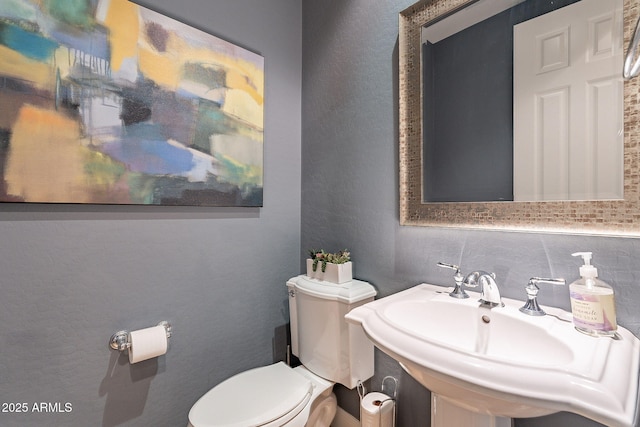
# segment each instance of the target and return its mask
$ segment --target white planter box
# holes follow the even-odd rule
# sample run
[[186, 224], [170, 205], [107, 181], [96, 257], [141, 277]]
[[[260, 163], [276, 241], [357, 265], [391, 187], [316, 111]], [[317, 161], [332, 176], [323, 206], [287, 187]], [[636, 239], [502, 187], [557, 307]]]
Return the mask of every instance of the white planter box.
[[327, 263], [325, 272], [322, 272], [322, 263], [318, 262], [317, 268], [315, 272], [313, 270], [313, 259], [306, 259], [307, 272], [307, 276], [319, 280], [327, 281], [333, 283], [339, 284], [351, 281], [353, 277], [352, 272], [352, 261], [342, 264]]

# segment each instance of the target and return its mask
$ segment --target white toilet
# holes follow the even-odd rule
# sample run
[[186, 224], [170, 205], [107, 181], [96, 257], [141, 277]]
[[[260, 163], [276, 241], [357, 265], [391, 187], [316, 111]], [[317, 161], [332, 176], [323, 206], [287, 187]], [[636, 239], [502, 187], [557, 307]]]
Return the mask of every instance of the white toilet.
[[320, 281], [301, 275], [287, 281], [291, 327], [292, 353], [298, 357], [303, 365], [293, 368], [281, 362], [245, 371], [224, 381], [209, 391], [194, 404], [189, 413], [189, 427], [328, 427], [335, 416], [337, 404], [332, 390], [334, 383], [340, 383], [349, 388], [355, 387], [359, 381], [365, 381], [374, 374], [374, 347], [359, 327], [347, 323], [344, 317], [351, 309], [373, 300], [377, 292], [369, 283], [356, 280], [341, 284]]

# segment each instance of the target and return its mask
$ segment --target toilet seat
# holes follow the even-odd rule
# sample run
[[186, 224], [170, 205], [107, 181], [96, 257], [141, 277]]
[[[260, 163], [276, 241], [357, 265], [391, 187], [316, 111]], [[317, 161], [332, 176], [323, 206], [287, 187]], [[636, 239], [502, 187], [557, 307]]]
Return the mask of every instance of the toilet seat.
[[275, 364], [246, 371], [229, 378], [210, 390], [195, 403], [189, 413], [189, 421], [195, 427], [251, 427], [277, 425], [281, 425], [296, 417], [308, 403], [311, 397], [313, 389], [311, 380], [296, 372], [285, 364], [281, 362]]

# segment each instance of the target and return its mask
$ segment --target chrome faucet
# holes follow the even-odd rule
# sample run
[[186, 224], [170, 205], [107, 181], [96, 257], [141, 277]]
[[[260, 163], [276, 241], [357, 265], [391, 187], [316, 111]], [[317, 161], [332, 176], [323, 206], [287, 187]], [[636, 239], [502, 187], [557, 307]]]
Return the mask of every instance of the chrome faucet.
[[488, 273], [484, 271], [474, 271], [466, 276], [462, 283], [468, 287], [474, 287], [481, 286], [481, 297], [479, 301], [483, 307], [487, 307], [491, 308], [501, 306], [503, 305], [498, 287], [495, 281], [496, 273]]
[[444, 268], [450, 269], [455, 271], [454, 275], [455, 287], [453, 291], [449, 293], [450, 296], [455, 298], [462, 299], [469, 298], [469, 296], [462, 287], [464, 278], [465, 277], [461, 274], [459, 266], [442, 262], [438, 262], [437, 265]]
[[525, 287], [528, 299], [524, 306], [520, 308], [520, 311], [526, 314], [534, 316], [544, 316], [546, 313], [540, 307], [537, 301], [537, 295], [539, 290], [538, 283], [544, 283], [558, 285], [565, 285], [566, 283], [565, 279], [560, 278], [556, 279], [552, 278], [544, 278], [534, 277], [529, 280], [529, 284]]

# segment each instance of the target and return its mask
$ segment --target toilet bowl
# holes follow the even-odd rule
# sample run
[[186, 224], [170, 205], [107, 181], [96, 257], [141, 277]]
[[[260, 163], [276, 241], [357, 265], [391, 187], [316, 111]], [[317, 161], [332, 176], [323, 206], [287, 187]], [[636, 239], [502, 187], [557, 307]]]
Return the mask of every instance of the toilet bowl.
[[251, 427], [255, 426], [266, 427], [328, 427], [335, 416], [337, 406], [335, 396], [332, 392], [333, 383], [319, 377], [302, 366], [292, 368], [281, 362], [275, 364], [246, 371], [236, 375], [224, 381], [204, 395], [194, 404], [189, 413], [189, 427]]
[[373, 300], [377, 292], [370, 283], [355, 280], [340, 284], [324, 282], [301, 275], [287, 281], [289, 303], [292, 352], [304, 365], [292, 368], [281, 362], [239, 373], [214, 387], [195, 403], [189, 413], [188, 427], [329, 427], [337, 410], [336, 398], [332, 391], [334, 383], [339, 383], [351, 389], [359, 383], [372, 377], [374, 368], [374, 353], [373, 346], [360, 327], [347, 323], [344, 317], [351, 309]]

